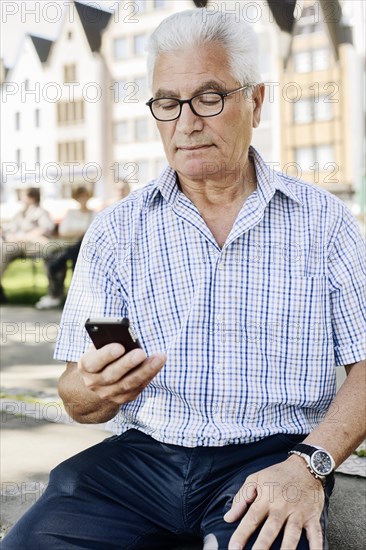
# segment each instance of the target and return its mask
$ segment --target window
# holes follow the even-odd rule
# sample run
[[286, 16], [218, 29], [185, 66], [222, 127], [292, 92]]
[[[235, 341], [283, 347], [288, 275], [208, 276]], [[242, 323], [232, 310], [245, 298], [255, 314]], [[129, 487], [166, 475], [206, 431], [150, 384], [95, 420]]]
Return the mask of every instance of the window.
[[36, 163], [40, 163], [41, 161], [40, 148], [38, 145], [35, 149], [35, 155]]
[[66, 83], [67, 82], [76, 82], [76, 66], [75, 64], [72, 64], [68, 65], [64, 65], [63, 70], [64, 80], [62, 80]]
[[15, 128], [16, 130], [20, 130], [20, 114], [21, 113], [17, 112], [15, 114]]
[[322, 26], [320, 22], [316, 22], [316, 23], [309, 21], [311, 22], [306, 22], [304, 21], [296, 27], [295, 31], [295, 35], [306, 34], [310, 34], [322, 30]]
[[314, 164], [315, 160], [314, 152], [314, 148], [312, 147], [300, 147], [295, 150], [295, 160], [298, 165], [302, 168], [302, 170], [308, 171], [310, 168], [310, 166]]
[[329, 163], [334, 162], [334, 149], [332, 145], [322, 145], [317, 147], [316, 148], [316, 161], [319, 163], [320, 169], [324, 169], [326, 164]]
[[58, 162], [83, 161], [85, 160], [85, 142], [81, 140], [79, 141], [72, 141], [68, 142], [58, 143]]
[[332, 105], [329, 101], [325, 101], [325, 100], [327, 96], [321, 96], [320, 95], [318, 103], [314, 103], [314, 119], [317, 121], [324, 121], [331, 120], [333, 115], [332, 112]]
[[129, 92], [128, 88], [128, 84], [127, 80], [120, 80], [116, 82], [115, 82], [113, 87], [114, 91], [114, 101], [117, 102], [123, 102]]
[[306, 147], [302, 147], [295, 149], [295, 157], [296, 163], [300, 166], [303, 171], [309, 171], [313, 169], [314, 163], [319, 163], [319, 170], [325, 170], [326, 163], [334, 162], [334, 149], [333, 145], [327, 144], [325, 145], [312, 146]]
[[307, 123], [313, 121], [312, 106], [312, 102], [310, 98], [305, 98], [307, 99], [302, 99], [298, 101], [293, 104], [293, 114], [294, 122], [299, 123]]
[[138, 98], [142, 101], [146, 101], [150, 98], [146, 97], [148, 96], [148, 92], [147, 79], [144, 75], [143, 77], [136, 77], [135, 80], [137, 87]]
[[84, 121], [84, 101], [79, 99], [78, 101], [70, 102], [60, 101], [57, 105], [57, 121], [59, 125], [68, 124], [74, 124], [79, 123]]
[[294, 55], [294, 68], [295, 72], [302, 73], [310, 72], [311, 70], [311, 55], [309, 51], [305, 51], [307, 52], [299, 52]]
[[115, 60], [119, 60], [126, 59], [129, 57], [129, 46], [128, 39], [125, 37], [115, 38], [113, 45], [113, 55]]
[[138, 160], [134, 161], [123, 161], [119, 162], [118, 167], [118, 180], [125, 180], [133, 187], [146, 185], [149, 177], [149, 167], [150, 165], [149, 160]]
[[83, 99], [78, 101], [72, 102], [73, 103], [69, 104], [73, 106], [73, 111], [74, 119], [72, 119], [76, 122], [83, 122], [84, 120], [84, 103]]
[[307, 123], [315, 121], [324, 121], [332, 119], [332, 104], [324, 101], [325, 97], [324, 95], [319, 98], [319, 102], [314, 102], [313, 98], [303, 98], [293, 104], [293, 116], [294, 122], [299, 123]]
[[135, 133], [134, 131], [136, 141], [146, 141], [148, 138], [148, 121], [145, 117], [144, 119], [139, 119], [135, 120]]
[[144, 34], [139, 34], [134, 36], [134, 54], [137, 55], [142, 55], [145, 53], [146, 35]]
[[327, 69], [329, 65], [329, 52], [326, 48], [322, 48], [322, 49], [313, 50], [312, 55], [313, 66], [313, 70], [318, 71]]
[[134, 4], [136, 4], [139, 13], [147, 11], [146, 10], [146, 0], [134, 0]]
[[314, 2], [312, 5], [306, 6], [303, 7], [300, 20], [297, 22], [294, 33], [295, 35], [312, 33], [322, 29], [321, 23], [319, 19], [319, 3], [316, 7]]
[[40, 111], [41, 110], [37, 109], [35, 111], [35, 127], [40, 127]]
[[147, 160], [137, 160], [138, 170], [137, 176], [138, 180], [138, 186], [142, 186], [146, 184], [148, 180], [150, 175], [149, 172], [149, 161]]
[[131, 139], [130, 132], [130, 128], [129, 121], [125, 120], [124, 121], [120, 121], [116, 122], [113, 126], [113, 141], [117, 143], [125, 143], [130, 141]]
[[329, 65], [329, 50], [326, 48], [320, 48], [320, 49], [298, 52], [295, 54], [293, 59], [294, 63], [294, 71], [300, 73], [304, 73], [312, 71], [319, 71], [327, 69]]

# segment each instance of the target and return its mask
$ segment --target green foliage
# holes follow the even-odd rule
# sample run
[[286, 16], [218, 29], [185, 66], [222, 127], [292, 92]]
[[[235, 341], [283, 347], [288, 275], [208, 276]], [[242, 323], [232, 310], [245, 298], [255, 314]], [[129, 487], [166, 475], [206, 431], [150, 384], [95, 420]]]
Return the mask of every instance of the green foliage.
[[366, 457], [366, 449], [359, 449], [361, 450], [357, 450], [353, 453], [360, 457]]
[[[3, 277], [2, 282], [3, 288], [9, 304], [13, 304], [34, 305], [43, 295], [47, 294], [48, 281], [43, 260], [17, 259], [12, 262], [8, 267]], [[65, 293], [68, 290], [71, 279], [71, 269], [68, 269], [65, 284]]]

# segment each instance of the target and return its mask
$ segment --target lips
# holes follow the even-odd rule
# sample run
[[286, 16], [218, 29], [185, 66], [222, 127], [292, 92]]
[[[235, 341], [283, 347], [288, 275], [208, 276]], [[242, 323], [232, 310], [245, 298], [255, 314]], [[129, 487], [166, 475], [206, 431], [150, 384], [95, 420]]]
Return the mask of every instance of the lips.
[[203, 145], [187, 146], [178, 146], [177, 149], [185, 150], [188, 151], [192, 151], [204, 148], [207, 148], [211, 146], [211, 144], [201, 144]]

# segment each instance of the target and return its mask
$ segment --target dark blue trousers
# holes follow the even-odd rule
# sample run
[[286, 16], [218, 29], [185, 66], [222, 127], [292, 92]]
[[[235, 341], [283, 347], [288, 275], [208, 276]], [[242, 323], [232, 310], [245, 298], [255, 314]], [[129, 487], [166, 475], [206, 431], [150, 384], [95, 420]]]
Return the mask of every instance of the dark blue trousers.
[[[229, 509], [235, 495], [250, 474], [286, 459], [288, 451], [305, 436], [275, 435], [254, 443], [221, 447], [203, 447], [189, 448], [161, 443], [137, 430], [130, 430], [119, 436], [113, 436], [63, 462], [51, 472], [49, 484], [43, 495], [17, 523], [3, 541], [3, 550], [69, 550], [73, 549], [118, 550], [174, 548], [184, 542], [202, 542], [205, 550], [227, 550], [229, 541], [239, 522], [230, 525], [222, 518]], [[332, 480], [326, 490], [326, 502], [321, 521], [325, 533], [329, 497], [333, 487]], [[309, 549], [304, 531], [297, 549]], [[279, 550], [282, 538], [280, 534], [272, 547]], [[250, 550], [256, 538], [255, 533], [246, 548]]]

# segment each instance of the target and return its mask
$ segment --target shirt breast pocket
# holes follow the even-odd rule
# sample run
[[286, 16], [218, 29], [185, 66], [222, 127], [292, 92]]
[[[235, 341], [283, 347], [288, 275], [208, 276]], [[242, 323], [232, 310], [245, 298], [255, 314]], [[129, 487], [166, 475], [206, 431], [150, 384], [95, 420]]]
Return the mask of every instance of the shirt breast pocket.
[[320, 359], [323, 355], [327, 354], [331, 339], [330, 309], [327, 277], [293, 277], [289, 278], [277, 277], [269, 286], [267, 296], [259, 301], [262, 308], [260, 327], [260, 350], [262, 354], [286, 358], [302, 362], [308, 357]]

